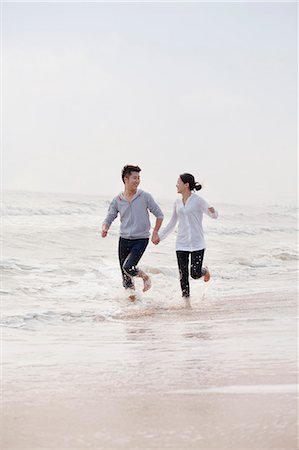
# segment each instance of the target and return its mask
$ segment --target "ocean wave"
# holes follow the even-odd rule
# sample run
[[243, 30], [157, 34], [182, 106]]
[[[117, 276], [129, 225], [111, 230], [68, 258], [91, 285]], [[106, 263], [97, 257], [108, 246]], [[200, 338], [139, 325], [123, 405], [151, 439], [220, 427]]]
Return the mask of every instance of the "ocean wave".
[[225, 235], [230, 236], [234, 235], [237, 236], [244, 235], [248, 235], [253, 236], [257, 234], [257, 231], [254, 229], [238, 227], [227, 227], [219, 226], [215, 228], [211, 228], [207, 227], [206, 229], [206, 233], [207, 235], [211, 234], [218, 235]]
[[23, 271], [28, 271], [37, 270], [38, 268], [39, 267], [23, 264], [22, 264], [13, 259], [11, 260], [4, 260], [0, 262], [0, 270], [5, 272], [6, 271], [10, 272], [11, 271], [18, 271], [16, 272]]
[[98, 203], [94, 201], [93, 202], [89, 202], [70, 200], [64, 200], [64, 203], [71, 205], [79, 205], [81, 207], [83, 206], [96, 208], [98, 207]]
[[177, 267], [175, 266], [176, 267], [162, 266], [160, 265], [155, 267], [151, 266], [143, 266], [144, 271], [153, 275], [163, 275], [167, 277], [173, 277], [177, 278]]
[[287, 226], [271, 226], [273, 227], [267, 226], [263, 226], [259, 227], [259, 230], [265, 232], [298, 232], [298, 227], [289, 226], [285, 225]]
[[90, 310], [83, 310], [78, 312], [66, 311], [55, 311], [51, 310], [32, 312], [28, 312], [24, 314], [8, 315], [2, 315], [0, 323], [0, 327], [9, 328], [31, 329], [39, 325], [47, 325], [58, 326], [64, 323], [74, 324], [87, 323], [95, 325], [100, 322], [118, 322], [147, 319], [160, 314], [184, 314], [186, 310], [186, 305], [182, 303], [179, 297], [179, 304], [165, 304], [165, 297], [162, 302], [153, 303], [152, 301], [141, 300], [137, 294], [137, 300], [133, 303], [126, 301], [126, 303], [107, 307], [104, 311]]
[[[266, 267], [270, 268], [274, 263], [274, 266], [280, 265], [279, 261], [298, 261], [298, 252], [292, 250], [286, 249], [276, 249], [270, 251], [267, 253], [262, 253], [257, 255], [253, 260], [245, 257], [236, 258], [233, 262], [239, 265], [254, 268], [259, 268]], [[279, 260], [276, 263], [275, 264], [275, 260]]]
[[92, 321], [96, 322], [108, 320], [108, 314], [107, 316], [94, 312], [80, 312], [76, 313], [72, 312], [63, 312], [46, 311], [42, 312], [29, 312], [23, 315], [15, 315], [3, 317], [0, 322], [1, 327], [18, 328], [23, 328], [31, 324], [36, 323], [41, 323], [50, 322], [54, 323], [69, 322], [81, 322]]
[[298, 228], [291, 226], [267, 226], [245, 227], [229, 227], [219, 226], [214, 228], [206, 227], [206, 235], [213, 235], [236, 236], [259, 236], [263, 233], [271, 233], [284, 232], [282, 233], [298, 232]]
[[258, 268], [267, 267], [268, 265], [266, 261], [261, 261], [251, 260], [244, 258], [240, 258], [234, 261], [236, 263], [242, 266], [246, 266], [252, 268]]
[[293, 251], [281, 250], [276, 250], [272, 252], [271, 256], [276, 259], [284, 261], [297, 261], [298, 259], [298, 252]]
[[71, 207], [62, 207], [54, 208], [50, 207], [44, 208], [39, 207], [35, 208], [18, 207], [10, 206], [5, 206], [1, 208], [1, 215], [4, 216], [55, 216], [68, 215], [66, 216], [75, 215], [93, 215], [99, 213], [99, 205], [89, 205], [85, 206], [80, 203], [80, 206], [69, 208]]
[[113, 311], [108, 311], [100, 313], [95, 311], [91, 312], [57, 312], [51, 311], [27, 313], [23, 315], [14, 315], [3, 317], [0, 322], [0, 327], [11, 328], [29, 328], [40, 324], [59, 325], [62, 323], [89, 323], [108, 322], [114, 322], [145, 318], [153, 316], [158, 312], [158, 308], [153, 307], [149, 308], [144, 305], [132, 304], [122, 308], [117, 309]]

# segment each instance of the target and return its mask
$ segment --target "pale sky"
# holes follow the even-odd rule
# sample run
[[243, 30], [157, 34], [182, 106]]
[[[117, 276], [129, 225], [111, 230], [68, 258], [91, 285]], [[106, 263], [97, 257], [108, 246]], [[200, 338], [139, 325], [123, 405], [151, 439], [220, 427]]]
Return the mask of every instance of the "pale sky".
[[298, 74], [297, 70], [298, 20], [296, 3], [246, 3], [242, 2], [204, 3], [77, 3], [73, 2], [55, 3], [2, 3], [2, 124], [4, 189], [78, 193], [115, 196], [122, 188], [120, 173], [124, 164], [141, 165], [142, 188], [160, 199], [173, 199], [177, 196], [175, 186], [178, 174], [190, 171], [205, 187], [200, 193], [212, 203], [265, 204], [297, 204], [297, 174]]

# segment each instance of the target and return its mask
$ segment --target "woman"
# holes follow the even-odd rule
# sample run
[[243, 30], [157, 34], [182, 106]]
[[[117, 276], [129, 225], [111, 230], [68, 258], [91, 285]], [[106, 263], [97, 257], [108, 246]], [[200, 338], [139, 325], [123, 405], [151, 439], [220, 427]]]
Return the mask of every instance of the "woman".
[[188, 173], [185, 173], [179, 176], [176, 186], [177, 192], [181, 194], [181, 198], [177, 199], [174, 205], [173, 214], [171, 219], [167, 226], [159, 233], [159, 240], [165, 239], [174, 229], [178, 221], [178, 232], [176, 242], [176, 250], [180, 279], [182, 293], [182, 297], [189, 298], [190, 294], [189, 277], [189, 260], [191, 255], [191, 260], [190, 273], [192, 278], [197, 279], [203, 276], [206, 283], [210, 278], [210, 273], [207, 267], [202, 267], [206, 244], [205, 243], [202, 224], [203, 212], [212, 218], [217, 218], [218, 214], [214, 208], [209, 206], [204, 199], [193, 192], [201, 189], [202, 187], [199, 183], [195, 182], [194, 176]]

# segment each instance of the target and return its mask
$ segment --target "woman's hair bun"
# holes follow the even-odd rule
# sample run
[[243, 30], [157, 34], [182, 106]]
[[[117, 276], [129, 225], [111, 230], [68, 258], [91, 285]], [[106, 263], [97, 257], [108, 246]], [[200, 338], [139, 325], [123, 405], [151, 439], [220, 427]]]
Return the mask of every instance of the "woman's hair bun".
[[195, 179], [193, 175], [189, 173], [183, 173], [185, 174], [181, 174], [180, 177], [184, 184], [185, 183], [189, 183], [189, 187], [190, 191], [197, 190], [199, 190], [203, 187], [197, 182], [195, 182]]

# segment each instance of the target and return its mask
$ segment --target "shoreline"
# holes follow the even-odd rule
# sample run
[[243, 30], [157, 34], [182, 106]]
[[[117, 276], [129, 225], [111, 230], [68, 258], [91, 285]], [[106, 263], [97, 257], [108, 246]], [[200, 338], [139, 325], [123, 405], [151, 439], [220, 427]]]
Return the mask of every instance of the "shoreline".
[[197, 300], [193, 310], [176, 309], [152, 316], [131, 317], [109, 322], [34, 322], [27, 329], [9, 328], [3, 329], [3, 355], [5, 362], [3, 370], [4, 392], [1, 407], [1, 432], [0, 445], [3, 450], [130, 450], [162, 449], [193, 450], [296, 450], [298, 446], [298, 402], [296, 357], [298, 353], [297, 299], [294, 292], [285, 293], [281, 290], [253, 295]]

